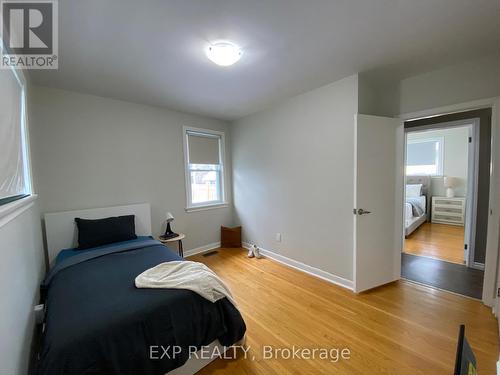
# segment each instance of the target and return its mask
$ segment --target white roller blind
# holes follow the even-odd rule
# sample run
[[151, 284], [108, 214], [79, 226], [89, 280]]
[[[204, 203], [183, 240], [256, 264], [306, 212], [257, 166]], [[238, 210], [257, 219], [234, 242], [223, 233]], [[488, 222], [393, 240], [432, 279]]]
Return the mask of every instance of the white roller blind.
[[219, 143], [220, 137], [216, 136], [199, 134], [197, 133], [188, 133], [188, 156], [190, 164], [220, 164], [220, 160]]
[[28, 193], [26, 177], [26, 169], [23, 145], [23, 139], [24, 135], [22, 122], [23, 120], [23, 95], [22, 88], [12, 70], [0, 70], [0, 200], [11, 197]]
[[436, 164], [438, 154], [439, 150], [439, 142], [435, 140], [431, 140], [427, 141], [423, 141], [415, 143], [407, 143], [407, 165], [413, 166], [424, 165], [432, 165]]

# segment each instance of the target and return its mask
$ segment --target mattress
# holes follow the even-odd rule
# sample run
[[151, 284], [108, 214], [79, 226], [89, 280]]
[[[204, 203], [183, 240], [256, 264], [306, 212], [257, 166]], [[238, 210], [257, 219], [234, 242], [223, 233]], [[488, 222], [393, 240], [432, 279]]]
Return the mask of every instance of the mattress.
[[[413, 211], [411, 204], [407, 202], [405, 202], [405, 222], [408, 224], [414, 218]], [[424, 214], [425, 216], [426, 206], [426, 196], [422, 196], [413, 198], [418, 200], [421, 206], [424, 210]]]
[[423, 196], [412, 198], [413, 201], [418, 201], [416, 202], [424, 211], [423, 215], [418, 216], [414, 216], [413, 212], [413, 208], [411, 204], [406, 201], [404, 206], [405, 222], [405, 236], [408, 236], [427, 220], [426, 205], [426, 197], [424, 194]]
[[405, 221], [408, 226], [409, 221], [413, 218], [413, 216], [412, 207], [410, 203], [405, 202]]
[[409, 236], [412, 233], [421, 225], [427, 220], [427, 216], [428, 215], [424, 214], [419, 217], [414, 217], [407, 221], [406, 220], [405, 227], [405, 236]]

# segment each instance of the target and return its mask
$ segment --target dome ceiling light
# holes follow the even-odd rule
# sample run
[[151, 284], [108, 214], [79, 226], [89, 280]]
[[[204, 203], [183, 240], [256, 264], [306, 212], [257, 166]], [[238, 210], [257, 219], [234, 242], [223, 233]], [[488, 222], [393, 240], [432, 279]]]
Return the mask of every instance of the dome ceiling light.
[[206, 50], [206, 54], [209, 60], [220, 66], [230, 66], [234, 64], [239, 61], [243, 53], [243, 52], [239, 46], [231, 42], [227, 41], [220, 41], [212, 43], [208, 46]]

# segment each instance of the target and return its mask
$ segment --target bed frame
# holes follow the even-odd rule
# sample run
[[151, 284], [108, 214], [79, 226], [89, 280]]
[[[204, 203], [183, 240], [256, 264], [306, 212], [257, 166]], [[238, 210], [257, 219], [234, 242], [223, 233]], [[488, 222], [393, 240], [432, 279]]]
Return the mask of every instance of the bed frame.
[[426, 196], [426, 211], [424, 215], [415, 221], [407, 227], [405, 222], [405, 237], [409, 236], [413, 232], [426, 221], [430, 221], [431, 213], [431, 176], [406, 176], [406, 184], [422, 184], [422, 195]]
[[[47, 250], [50, 264], [52, 263], [60, 250], [77, 246], [77, 227], [74, 219], [78, 217], [86, 219], [98, 219], [115, 216], [130, 215], [135, 215], [136, 234], [140, 236], [147, 236], [151, 235], [151, 209], [148, 203], [130, 205], [80, 210], [52, 213], [48, 213], [44, 215], [47, 244]], [[198, 351], [198, 356], [194, 356], [187, 361], [184, 365], [168, 373], [170, 375], [193, 375], [213, 361], [219, 358], [217, 355], [205, 358]], [[211, 343], [205, 349], [204, 353], [224, 353], [226, 348], [216, 340]], [[237, 346], [243, 346], [246, 341], [246, 336], [241, 340], [233, 345]]]

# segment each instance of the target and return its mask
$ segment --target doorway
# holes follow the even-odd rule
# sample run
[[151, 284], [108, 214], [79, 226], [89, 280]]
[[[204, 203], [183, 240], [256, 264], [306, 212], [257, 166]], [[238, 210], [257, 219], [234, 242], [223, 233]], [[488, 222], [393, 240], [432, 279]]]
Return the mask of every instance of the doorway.
[[401, 261], [401, 276], [406, 279], [475, 298], [481, 299], [484, 274], [484, 259], [489, 200], [489, 172], [484, 169], [489, 167], [491, 147], [491, 109], [484, 109], [409, 121], [405, 123], [405, 179], [404, 226], [405, 236]]

